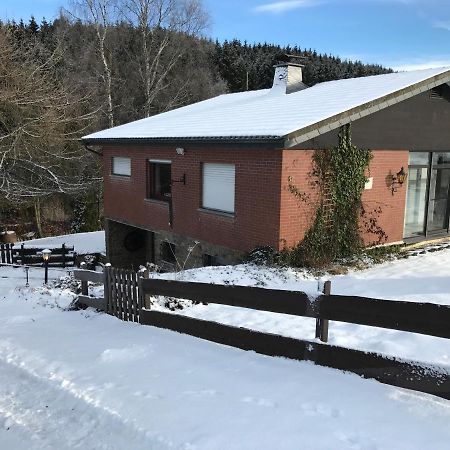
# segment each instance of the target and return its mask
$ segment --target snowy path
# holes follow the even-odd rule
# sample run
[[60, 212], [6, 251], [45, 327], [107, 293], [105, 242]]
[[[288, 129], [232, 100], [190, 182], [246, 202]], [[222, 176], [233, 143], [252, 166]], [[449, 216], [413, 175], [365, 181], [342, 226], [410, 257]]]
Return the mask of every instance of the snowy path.
[[[14, 362], [0, 360], [0, 425], [0, 442], [9, 435], [21, 436], [20, 441], [26, 445], [22, 448], [33, 449], [61, 449], [68, 448], [101, 449], [149, 448], [156, 444], [145, 437], [145, 433], [131, 426], [117, 413], [95, 406], [91, 398], [78, 394], [70, 389], [70, 383], [41, 376], [28, 370], [18, 361]], [[107, 431], [99, 441], [97, 433], [99, 429]], [[12, 390], [11, 380], [16, 380]], [[35, 394], [39, 393], [38, 402]], [[15, 427], [15, 433], [10, 431]], [[162, 447], [159, 442], [158, 449]]]

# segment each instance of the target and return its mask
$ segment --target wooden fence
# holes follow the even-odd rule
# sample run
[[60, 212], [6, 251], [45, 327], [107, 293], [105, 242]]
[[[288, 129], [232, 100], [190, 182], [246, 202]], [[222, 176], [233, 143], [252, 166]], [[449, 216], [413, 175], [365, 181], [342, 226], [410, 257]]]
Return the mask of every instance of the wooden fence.
[[107, 278], [106, 286], [107, 291], [107, 312], [125, 321], [140, 322], [141, 305], [139, 299], [138, 288], [139, 278], [139, 274], [136, 272], [106, 267], [105, 274]]
[[[74, 277], [82, 282], [82, 291], [77, 300], [81, 303], [102, 310], [125, 321], [140, 322], [140, 315], [142, 307], [138, 289], [139, 281], [139, 274], [133, 271], [118, 269], [109, 266], [105, 266], [104, 272], [98, 272], [87, 270], [74, 270]], [[89, 296], [88, 291], [88, 282], [103, 284], [104, 288], [104, 297], [98, 298]]]
[[11, 244], [7, 243], [9, 244], [0, 244], [0, 262], [6, 264], [12, 264], [13, 262], [13, 254], [12, 249], [14, 245], [15, 244]]
[[[37, 247], [25, 247], [24, 243], [19, 246], [12, 244], [0, 244], [0, 263], [27, 265], [43, 265], [42, 252], [46, 247], [39, 248]], [[49, 261], [49, 266], [61, 266], [64, 268], [69, 265], [74, 266], [76, 259], [76, 254], [73, 246], [67, 246], [63, 243], [60, 247], [50, 247], [51, 253]]]
[[[299, 360], [307, 360], [319, 365], [353, 372], [366, 378], [371, 378], [387, 384], [424, 392], [450, 399], [450, 371], [436, 366], [322, 343], [317, 340], [301, 340], [174, 314], [150, 310], [144, 307], [144, 297], [150, 295], [159, 295], [193, 300], [197, 301], [312, 318], [316, 319], [316, 338], [326, 343], [328, 332], [328, 321], [333, 320], [410, 332], [450, 339], [450, 306], [339, 295], [331, 295], [330, 284], [326, 285], [323, 294], [314, 299], [302, 292], [266, 289], [253, 287], [191, 283], [156, 279], [134, 278], [117, 269], [108, 268], [105, 273], [96, 276], [105, 283], [105, 299], [97, 303], [88, 297], [88, 302], [81, 301], [91, 306], [102, 305], [104, 310], [125, 320], [133, 320], [145, 324], [176, 331], [223, 344], [272, 356], [279, 356]], [[75, 276], [80, 279], [88, 277], [76, 271]]]

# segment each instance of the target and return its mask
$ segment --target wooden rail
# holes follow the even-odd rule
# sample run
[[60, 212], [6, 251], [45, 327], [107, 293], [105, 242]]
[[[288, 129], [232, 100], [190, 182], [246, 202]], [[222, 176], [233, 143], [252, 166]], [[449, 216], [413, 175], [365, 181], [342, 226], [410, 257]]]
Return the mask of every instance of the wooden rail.
[[300, 292], [280, 290], [265, 289], [253, 287], [222, 285], [215, 285], [203, 283], [193, 283], [155, 279], [143, 279], [140, 283], [145, 294], [168, 296], [225, 305], [321, 319], [326, 319], [411, 332], [446, 338], [450, 338], [450, 306], [427, 303], [418, 303], [402, 301], [386, 300], [352, 296], [334, 295], [320, 295], [314, 299], [310, 299], [307, 294]]
[[107, 300], [103, 297], [93, 297], [89, 296], [88, 289], [88, 282], [96, 283], [105, 285], [105, 275], [103, 272], [99, 272], [88, 270], [78, 269], [80, 270], [74, 270], [74, 278], [81, 281], [81, 295], [78, 296], [78, 302], [86, 306], [95, 308], [103, 311], [107, 311]]

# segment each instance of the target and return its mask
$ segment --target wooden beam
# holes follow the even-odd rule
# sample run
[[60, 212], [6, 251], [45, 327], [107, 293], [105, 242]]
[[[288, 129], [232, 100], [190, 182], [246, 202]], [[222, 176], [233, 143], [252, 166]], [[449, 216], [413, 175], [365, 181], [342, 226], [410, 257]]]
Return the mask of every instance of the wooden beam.
[[322, 318], [344, 322], [412, 332], [444, 338], [450, 338], [450, 306], [427, 303], [387, 300], [353, 296], [333, 295], [318, 297], [318, 314]]
[[79, 303], [80, 303], [86, 306], [95, 308], [99, 310], [106, 311], [106, 300], [103, 298], [99, 298], [91, 297], [84, 295], [80, 295], [77, 299]]
[[74, 270], [74, 278], [81, 281], [90, 281], [96, 283], [104, 283], [105, 276], [103, 272], [99, 272], [87, 270]]
[[141, 279], [141, 288], [144, 294], [169, 296], [202, 302], [219, 304], [287, 314], [304, 316], [309, 314], [310, 302], [307, 294], [300, 292], [266, 289], [245, 286], [217, 285], [205, 283], [194, 283], [156, 279]]

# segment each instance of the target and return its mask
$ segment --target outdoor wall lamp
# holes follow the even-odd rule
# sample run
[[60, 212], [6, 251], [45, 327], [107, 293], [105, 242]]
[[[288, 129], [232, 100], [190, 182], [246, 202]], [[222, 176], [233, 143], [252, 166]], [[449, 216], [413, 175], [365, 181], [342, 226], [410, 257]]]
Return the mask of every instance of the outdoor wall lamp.
[[182, 174], [184, 175], [178, 180], [171, 180], [172, 183], [183, 183], [183, 185], [186, 185], [186, 174]]
[[185, 149], [181, 147], [177, 147], [176, 150], [177, 155], [181, 155], [180, 156], [185, 154]]
[[404, 167], [401, 167], [400, 171], [394, 176], [392, 177], [391, 190], [393, 196], [395, 192], [397, 192], [398, 187], [403, 185], [407, 178], [407, 173], [405, 172]]
[[44, 262], [45, 272], [44, 284], [47, 284], [48, 282], [48, 265], [51, 253], [52, 253], [51, 250], [47, 249], [44, 249], [42, 252], [42, 257]]

